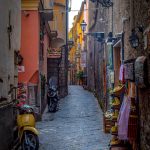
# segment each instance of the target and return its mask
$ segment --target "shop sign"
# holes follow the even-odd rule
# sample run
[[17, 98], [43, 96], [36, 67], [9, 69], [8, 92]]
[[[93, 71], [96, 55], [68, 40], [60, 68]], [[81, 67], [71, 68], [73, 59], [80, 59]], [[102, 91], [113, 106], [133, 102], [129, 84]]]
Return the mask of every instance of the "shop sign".
[[148, 82], [148, 72], [147, 61], [145, 60], [147, 60], [145, 56], [141, 56], [137, 58], [135, 62], [135, 82], [138, 87], [143, 88], [147, 86]]
[[48, 50], [48, 58], [61, 58], [61, 48], [48, 48], [47, 52]]
[[125, 80], [135, 81], [133, 80], [135, 79], [134, 72], [134, 62], [128, 62], [124, 64], [124, 74]]

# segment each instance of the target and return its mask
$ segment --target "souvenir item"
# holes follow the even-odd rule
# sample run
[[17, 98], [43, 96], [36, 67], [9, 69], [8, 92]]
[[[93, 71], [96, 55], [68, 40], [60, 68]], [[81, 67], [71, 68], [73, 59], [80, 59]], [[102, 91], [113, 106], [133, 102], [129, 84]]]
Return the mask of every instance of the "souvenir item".
[[148, 84], [148, 71], [147, 60], [145, 56], [141, 56], [137, 58], [135, 62], [135, 82], [137, 86], [141, 88], [145, 88]]
[[131, 100], [128, 96], [124, 96], [123, 102], [121, 106], [119, 115], [118, 120], [118, 135], [119, 139], [123, 140], [127, 140], [128, 138], [128, 124], [130, 112]]

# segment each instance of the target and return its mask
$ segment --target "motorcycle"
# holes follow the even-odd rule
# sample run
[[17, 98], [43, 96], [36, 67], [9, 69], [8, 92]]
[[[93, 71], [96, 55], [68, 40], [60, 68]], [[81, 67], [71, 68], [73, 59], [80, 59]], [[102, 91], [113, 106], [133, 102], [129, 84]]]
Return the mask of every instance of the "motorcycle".
[[56, 112], [58, 109], [58, 101], [59, 101], [58, 97], [58, 93], [57, 86], [55, 80], [55, 78], [51, 78], [49, 81], [48, 90], [47, 94], [48, 106], [48, 111], [51, 112]]
[[24, 104], [21, 106], [19, 105], [15, 105], [14, 108], [16, 108], [17, 112], [17, 117], [16, 122], [17, 120], [17, 125], [16, 129], [14, 133], [15, 141], [18, 142], [22, 149], [23, 150], [38, 150], [39, 148], [39, 143], [38, 132], [36, 128], [35, 127], [35, 120], [33, 108], [31, 106], [25, 105]]

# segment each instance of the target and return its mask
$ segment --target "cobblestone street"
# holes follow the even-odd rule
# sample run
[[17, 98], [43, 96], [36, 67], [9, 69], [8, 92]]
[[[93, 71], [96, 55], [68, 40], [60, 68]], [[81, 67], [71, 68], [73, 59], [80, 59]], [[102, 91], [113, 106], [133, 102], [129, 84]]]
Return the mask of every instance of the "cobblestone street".
[[37, 126], [40, 132], [39, 139], [40, 137], [40, 150], [108, 150], [108, 147], [110, 136], [109, 134], [104, 134], [103, 129], [103, 123], [102, 112], [99, 107], [97, 100], [94, 97], [90, 92], [84, 90], [82, 87], [78, 86], [70, 86], [69, 89], [69, 95], [65, 98], [61, 100], [60, 101], [60, 106], [59, 111], [53, 114], [47, 113], [47, 109], [44, 113], [42, 121], [37, 123]]

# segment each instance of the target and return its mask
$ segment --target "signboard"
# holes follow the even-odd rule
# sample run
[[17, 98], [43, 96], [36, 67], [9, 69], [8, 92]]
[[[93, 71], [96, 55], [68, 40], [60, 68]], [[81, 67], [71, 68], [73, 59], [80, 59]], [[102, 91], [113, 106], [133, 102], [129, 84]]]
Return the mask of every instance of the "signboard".
[[125, 74], [124, 72], [125, 80], [135, 81], [134, 80], [134, 62], [129, 62], [131, 63], [126, 63], [124, 64], [124, 68]]
[[48, 48], [47, 52], [48, 50], [48, 56], [46, 57], [51, 58], [61, 58], [61, 48]]
[[124, 74], [125, 80], [127, 80], [134, 81], [135, 79], [134, 68], [134, 64], [135, 60], [127, 60], [124, 64]]
[[137, 58], [135, 62], [135, 82], [137, 86], [141, 88], [145, 88], [147, 86], [148, 82], [148, 71], [147, 60], [145, 56], [141, 56]]
[[86, 67], [86, 52], [84, 51], [82, 52], [81, 53], [81, 67]]

